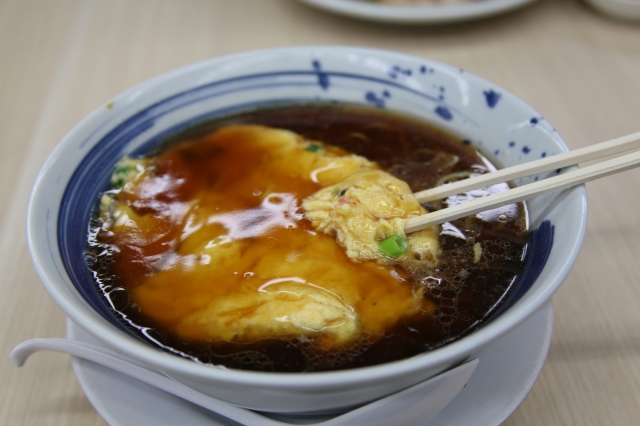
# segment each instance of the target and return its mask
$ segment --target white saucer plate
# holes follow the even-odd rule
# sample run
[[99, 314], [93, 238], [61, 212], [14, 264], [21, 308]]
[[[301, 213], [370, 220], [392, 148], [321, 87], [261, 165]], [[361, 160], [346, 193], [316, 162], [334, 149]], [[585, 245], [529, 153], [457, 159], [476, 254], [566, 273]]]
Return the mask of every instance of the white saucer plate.
[[[461, 393], [430, 422], [428, 426], [456, 426], [463, 425], [492, 426], [501, 424], [518, 406], [529, 392], [538, 377], [546, 358], [552, 334], [553, 310], [550, 301], [530, 318], [499, 340], [474, 355], [480, 362], [473, 376]], [[79, 382], [88, 398], [100, 415], [112, 426], [152, 425], [159, 426], [179, 425], [202, 426], [214, 426], [237, 425], [236, 423], [153, 387], [89, 361], [72, 357], [72, 364]], [[68, 319], [67, 328], [67, 338], [99, 344]], [[298, 418], [286, 417], [293, 424], [308, 424], [322, 419]]]
[[508, 12], [532, 3], [537, 0], [478, 0], [465, 3], [446, 5], [423, 4], [398, 6], [394, 5], [378, 4], [362, 0], [299, 0], [309, 5], [330, 12], [354, 18], [378, 22], [412, 24], [442, 24], [474, 20]]

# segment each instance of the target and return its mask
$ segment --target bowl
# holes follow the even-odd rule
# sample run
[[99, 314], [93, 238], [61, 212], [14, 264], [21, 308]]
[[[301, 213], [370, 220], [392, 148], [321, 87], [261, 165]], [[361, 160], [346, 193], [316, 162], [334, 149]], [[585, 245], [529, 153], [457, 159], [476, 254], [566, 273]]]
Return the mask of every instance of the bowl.
[[[103, 189], [119, 157], [147, 148], [172, 133], [206, 119], [261, 106], [321, 100], [373, 106], [414, 116], [463, 137], [499, 166], [509, 166], [569, 150], [557, 132], [541, 115], [506, 90], [461, 69], [419, 57], [365, 48], [320, 46], [273, 49], [249, 52], [208, 60], [161, 75], [120, 94], [89, 115], [65, 136], [47, 159], [35, 183], [28, 206], [27, 231], [31, 257], [45, 289], [71, 320], [107, 347], [209, 395], [251, 409], [284, 413], [314, 413], [344, 410], [406, 388], [464, 361], [527, 319], [550, 300], [575, 263], [586, 230], [586, 192], [583, 186], [533, 199], [528, 204], [531, 233], [526, 271], [512, 298], [493, 319], [469, 335], [433, 351], [403, 360], [370, 367], [330, 372], [304, 373], [269, 373], [233, 370], [199, 364], [160, 350], [130, 335], [108, 310], [95, 291], [90, 272], [86, 269], [83, 252], [90, 214], [98, 193]], [[519, 185], [562, 171], [557, 171], [520, 180]]]
[[634, 21], [640, 20], [640, 2], [637, 0], [586, 0], [587, 3], [594, 9], [599, 12], [621, 20]]

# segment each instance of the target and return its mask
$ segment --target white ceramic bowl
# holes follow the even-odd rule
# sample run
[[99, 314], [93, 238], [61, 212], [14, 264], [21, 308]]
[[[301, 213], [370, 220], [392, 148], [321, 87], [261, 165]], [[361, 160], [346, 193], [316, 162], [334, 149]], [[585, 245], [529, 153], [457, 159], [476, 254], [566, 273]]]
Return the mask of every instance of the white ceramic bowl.
[[597, 11], [611, 16], [617, 18], [630, 21], [635, 20], [640, 20], [640, 0], [586, 0], [586, 2], [592, 6]]
[[499, 316], [468, 336], [436, 350], [409, 359], [366, 368], [320, 373], [263, 373], [230, 370], [201, 365], [156, 349], [123, 331], [98, 298], [82, 255], [91, 208], [99, 191], [103, 189], [117, 160], [123, 155], [148, 146], [169, 133], [200, 120], [257, 106], [295, 101], [331, 100], [375, 106], [416, 116], [466, 138], [498, 165], [509, 166], [568, 150], [553, 126], [523, 102], [494, 84], [456, 68], [421, 58], [388, 52], [352, 47], [303, 47], [249, 52], [210, 60], [173, 71], [146, 82], [114, 98], [71, 130], [51, 154], [37, 178], [28, 208], [27, 227], [31, 256], [43, 284], [54, 300], [74, 322], [105, 345], [148, 366], [154, 367], [193, 387], [218, 398], [249, 408], [285, 413], [333, 411], [355, 406], [417, 383], [465, 359], [525, 320], [551, 298], [574, 264], [586, 229], [586, 195], [584, 187], [538, 198], [529, 203], [532, 231], [527, 271], [509, 305]]

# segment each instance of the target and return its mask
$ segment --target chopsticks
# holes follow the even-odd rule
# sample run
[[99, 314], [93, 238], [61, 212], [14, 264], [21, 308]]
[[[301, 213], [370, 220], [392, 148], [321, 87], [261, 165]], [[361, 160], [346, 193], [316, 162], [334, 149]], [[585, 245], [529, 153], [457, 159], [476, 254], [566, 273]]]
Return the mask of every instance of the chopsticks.
[[[501, 206], [521, 201], [551, 192], [558, 191], [593, 180], [631, 169], [640, 165], [640, 151], [597, 164], [491, 195], [466, 203], [416, 217], [407, 220], [404, 232], [409, 233], [435, 225]], [[551, 170], [561, 168], [631, 150], [640, 147], [640, 131], [633, 134], [569, 152], [542, 159], [431, 189], [415, 193], [416, 198], [422, 203], [471, 190]]]

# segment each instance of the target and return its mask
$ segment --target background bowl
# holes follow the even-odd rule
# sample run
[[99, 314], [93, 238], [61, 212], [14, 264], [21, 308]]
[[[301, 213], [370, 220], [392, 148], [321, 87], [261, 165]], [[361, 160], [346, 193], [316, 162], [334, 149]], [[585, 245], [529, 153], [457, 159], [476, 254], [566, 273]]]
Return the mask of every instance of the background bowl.
[[[528, 318], [550, 299], [574, 264], [586, 230], [586, 193], [584, 187], [536, 198], [528, 203], [532, 235], [526, 272], [514, 296], [495, 319], [464, 338], [436, 350], [408, 359], [371, 367], [343, 371], [315, 373], [262, 373], [222, 369], [201, 365], [166, 353], [131, 336], [112, 316], [97, 295], [83, 256], [88, 220], [98, 193], [104, 188], [119, 157], [140, 152], [172, 133], [204, 120], [260, 106], [319, 100], [368, 105], [403, 113], [423, 119], [468, 140], [498, 166], [509, 166], [568, 150], [565, 143], [546, 120], [519, 99], [495, 85], [462, 70], [422, 58], [356, 47], [306, 47], [257, 51], [214, 59], [164, 74], [123, 93], [83, 120], [62, 140], [45, 163], [35, 183], [28, 208], [27, 227], [30, 252], [40, 278], [50, 295], [73, 321], [105, 345], [144, 364], [162, 370], [174, 378], [212, 396], [252, 409], [285, 413], [335, 411], [355, 406], [417, 383], [469, 357]], [[541, 178], [536, 175], [519, 183]]]

